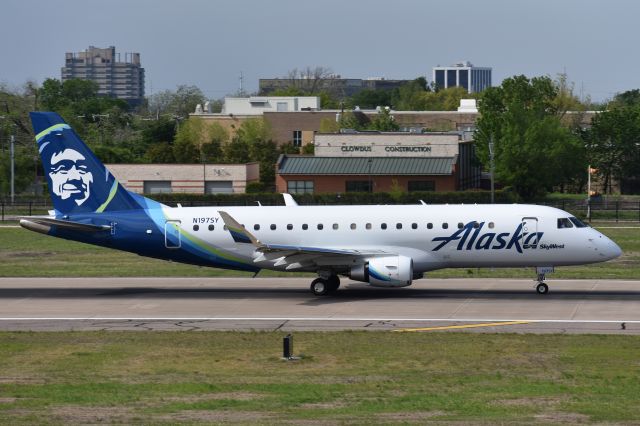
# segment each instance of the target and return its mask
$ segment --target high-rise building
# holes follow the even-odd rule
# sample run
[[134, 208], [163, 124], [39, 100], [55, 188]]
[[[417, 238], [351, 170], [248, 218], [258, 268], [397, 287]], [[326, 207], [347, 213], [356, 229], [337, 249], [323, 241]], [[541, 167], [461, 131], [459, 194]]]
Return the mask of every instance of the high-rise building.
[[62, 81], [73, 79], [86, 79], [98, 83], [100, 95], [112, 97], [125, 100], [133, 107], [140, 105], [144, 98], [145, 70], [140, 66], [140, 53], [125, 53], [123, 62], [119, 53], [116, 54], [115, 46], [103, 49], [90, 46], [86, 51], [77, 53], [66, 52], [65, 65], [61, 70]]
[[433, 68], [433, 81], [437, 87], [442, 88], [454, 87], [458, 86], [466, 89], [468, 93], [475, 93], [480, 92], [492, 85], [492, 67], [480, 67], [472, 66], [474, 65], [467, 61], [447, 67], [442, 67], [438, 66]]

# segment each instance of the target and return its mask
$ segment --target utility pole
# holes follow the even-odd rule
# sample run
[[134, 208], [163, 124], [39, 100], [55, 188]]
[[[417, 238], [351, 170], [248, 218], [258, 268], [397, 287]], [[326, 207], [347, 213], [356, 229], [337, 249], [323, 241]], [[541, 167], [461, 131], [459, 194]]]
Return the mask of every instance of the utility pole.
[[14, 204], [15, 196], [15, 190], [14, 186], [15, 176], [15, 136], [13, 133], [10, 137], [10, 168], [11, 172], [10, 185], [11, 203]]
[[491, 204], [495, 204], [495, 178], [494, 180], [495, 169], [494, 146], [493, 137], [491, 137], [489, 143], [490, 162], [491, 184]]

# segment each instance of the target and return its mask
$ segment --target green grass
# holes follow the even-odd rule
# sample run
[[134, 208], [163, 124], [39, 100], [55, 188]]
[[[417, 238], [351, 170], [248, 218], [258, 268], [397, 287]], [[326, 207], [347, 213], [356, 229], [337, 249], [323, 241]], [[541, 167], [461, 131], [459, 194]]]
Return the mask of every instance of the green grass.
[[[250, 276], [250, 273], [199, 267], [146, 258], [132, 254], [50, 237], [18, 228], [0, 228], [0, 276], [58, 277], [75, 276], [180, 276], [203, 277], [230, 276]], [[617, 242], [623, 250], [623, 255], [616, 260], [593, 265], [559, 268], [552, 278], [636, 279], [640, 278], [640, 224], [629, 224], [638, 228], [608, 228], [615, 223], [610, 223], [601, 231]], [[442, 278], [473, 277], [488, 277], [529, 278], [533, 277], [531, 268], [510, 268], [506, 269], [446, 269], [428, 273], [427, 277]], [[263, 271], [259, 276], [297, 276], [291, 273]]]
[[304, 353], [303, 360], [286, 362], [279, 359], [282, 333], [182, 332], [96, 332], [18, 333], [0, 333], [0, 420], [3, 424], [64, 423], [158, 423], [235, 421], [246, 424], [296, 424], [314, 420], [315, 424], [334, 423], [381, 424], [435, 421], [523, 423], [640, 422], [640, 371], [638, 359], [640, 336], [542, 335], [439, 333], [344, 332], [340, 333], [300, 332], [295, 335], [295, 353]]

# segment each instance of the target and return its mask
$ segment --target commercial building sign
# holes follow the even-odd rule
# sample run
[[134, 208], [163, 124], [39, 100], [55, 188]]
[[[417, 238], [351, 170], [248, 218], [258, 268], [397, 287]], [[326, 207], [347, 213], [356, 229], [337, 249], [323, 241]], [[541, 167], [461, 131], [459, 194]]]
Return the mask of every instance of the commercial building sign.
[[315, 156], [328, 156], [332, 157], [347, 156], [359, 157], [363, 156], [384, 157], [452, 157], [459, 154], [459, 135], [455, 133], [423, 134], [379, 134], [361, 133], [359, 134], [316, 134], [314, 139], [315, 151]]

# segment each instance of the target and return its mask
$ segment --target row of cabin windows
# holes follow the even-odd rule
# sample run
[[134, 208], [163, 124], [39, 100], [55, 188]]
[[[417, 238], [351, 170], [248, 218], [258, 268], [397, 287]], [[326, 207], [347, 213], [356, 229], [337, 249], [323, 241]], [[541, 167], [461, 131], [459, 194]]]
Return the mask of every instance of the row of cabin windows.
[[[371, 223], [365, 223], [365, 229], [368, 230], [374, 229]], [[357, 224], [355, 223], [350, 223], [350, 230], [357, 230]], [[380, 223], [380, 229], [385, 230], [388, 228], [387, 223]], [[399, 230], [404, 228], [402, 223], [396, 223], [395, 228]], [[262, 227], [258, 224], [254, 224], [253, 229], [258, 232]], [[339, 224], [337, 223], [332, 224], [332, 230], [339, 230]], [[302, 223], [301, 228], [303, 230], [308, 230], [310, 225]], [[321, 223], [316, 225], [318, 230], [323, 230], [325, 226]], [[411, 229], [418, 229], [418, 223], [411, 223]], [[277, 228], [276, 224], [272, 224], [268, 227], [272, 230], [276, 230]], [[290, 230], [294, 228], [292, 224], [287, 224], [285, 229]], [[200, 228], [199, 225], [193, 225], [193, 230], [198, 232]], [[445, 222], [442, 225], [442, 229], [448, 229], [449, 224]], [[208, 230], [213, 231], [216, 227], [212, 224], [208, 226]], [[458, 224], [458, 229], [462, 229], [465, 225], [460, 221]], [[493, 222], [489, 222], [488, 226], [491, 230], [495, 227]], [[433, 223], [427, 223], [427, 229], [433, 229]], [[481, 225], [477, 222], [474, 222], [472, 227], [477, 228]], [[226, 224], [223, 229], [227, 229]]]

